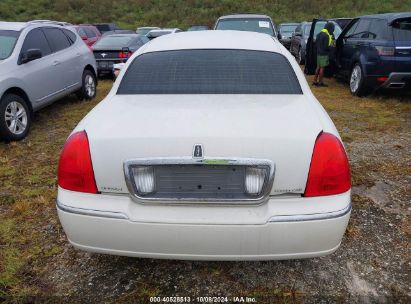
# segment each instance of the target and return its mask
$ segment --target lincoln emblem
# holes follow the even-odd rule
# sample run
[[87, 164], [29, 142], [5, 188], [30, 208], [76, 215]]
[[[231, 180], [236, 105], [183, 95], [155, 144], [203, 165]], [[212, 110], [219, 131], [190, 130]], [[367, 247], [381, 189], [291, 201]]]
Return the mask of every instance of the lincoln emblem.
[[193, 154], [193, 158], [203, 158], [203, 148], [202, 144], [196, 144], [194, 145]]

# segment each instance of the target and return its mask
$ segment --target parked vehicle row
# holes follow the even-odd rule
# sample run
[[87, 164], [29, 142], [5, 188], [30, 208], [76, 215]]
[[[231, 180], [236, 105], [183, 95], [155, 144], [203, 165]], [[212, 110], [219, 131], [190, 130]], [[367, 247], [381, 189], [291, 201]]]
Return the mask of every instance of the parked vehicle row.
[[278, 30], [278, 38], [283, 45], [288, 49], [290, 48], [290, 46], [292, 35], [296, 30], [296, 28], [300, 25], [297, 23], [283, 23], [279, 25]]
[[[10, 140], [17, 140], [25, 137], [31, 125], [31, 114], [42, 107], [72, 92], [77, 92], [80, 98], [90, 99], [96, 95], [97, 74], [112, 73], [115, 66], [121, 67], [138, 49], [150, 40], [165, 35], [181, 32], [179, 28], [164, 28], [146, 27], [137, 29], [141, 34], [132, 31], [119, 29], [115, 24], [88, 24], [72, 25], [68, 23], [42, 20], [25, 23], [1, 23], [0, 50], [1, 77], [0, 88], [0, 105], [5, 109], [0, 115], [0, 137]], [[411, 74], [411, 13], [393, 13], [359, 17], [351, 20], [347, 18], [329, 19], [314, 19], [313, 23], [305, 22], [298, 24], [281, 24], [277, 34], [277, 27], [267, 15], [246, 14], [222, 16], [217, 20], [214, 29], [259, 32], [278, 38], [297, 59], [298, 63], [306, 63], [305, 74], [313, 74], [316, 67], [316, 57], [315, 38], [327, 22], [334, 22], [335, 29], [332, 39], [330, 64], [325, 71], [330, 76], [336, 75], [349, 81], [352, 94], [362, 96], [381, 88], [410, 90]], [[190, 31], [206, 30], [205, 26], [194, 26]], [[350, 21], [343, 31], [338, 24], [344, 24]], [[290, 39], [289, 33], [295, 28]], [[44, 86], [46, 76], [48, 85]]]
[[[353, 19], [336, 39], [336, 43], [332, 47], [330, 65], [326, 71], [330, 76], [335, 75], [348, 80], [351, 93], [358, 96], [364, 96], [379, 88], [394, 89], [400, 89], [411, 92], [411, 13], [390, 13], [384, 14], [364, 16]], [[305, 72], [313, 75], [316, 65], [315, 40], [315, 32], [311, 31], [308, 42]], [[326, 20], [314, 20], [315, 25], [324, 24]]]

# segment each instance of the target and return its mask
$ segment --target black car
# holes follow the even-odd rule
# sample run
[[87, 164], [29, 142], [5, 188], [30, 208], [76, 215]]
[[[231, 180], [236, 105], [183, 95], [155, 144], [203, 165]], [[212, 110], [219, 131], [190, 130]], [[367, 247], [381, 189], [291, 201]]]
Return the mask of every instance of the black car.
[[[411, 92], [411, 12], [405, 12], [403, 13], [393, 13], [364, 16], [353, 19], [347, 26], [338, 38], [330, 61], [331, 65], [328, 70], [333, 74], [348, 80], [350, 90], [353, 95], [362, 96], [369, 94], [379, 88], [394, 89], [401, 89], [407, 92]], [[315, 62], [313, 57], [310, 61], [311, 63], [307, 71], [312, 72], [315, 68]]]
[[306, 47], [307, 42], [310, 32], [311, 26], [311, 22], [301, 22], [296, 28], [292, 35], [290, 42], [290, 52], [296, 57], [297, 61], [300, 65], [305, 63]]
[[97, 23], [93, 24], [100, 32], [102, 34], [109, 31], [120, 30], [120, 28], [114, 23]]
[[289, 49], [291, 41], [292, 35], [299, 24], [300, 23], [280, 23], [278, 29], [278, 38], [283, 45], [288, 49]]
[[142, 46], [150, 40], [147, 37], [133, 33], [134, 34], [116, 34], [102, 37], [97, 43], [93, 45], [92, 49], [97, 63], [98, 73], [101, 74], [113, 74], [113, 64], [119, 63], [126, 62], [130, 56]]

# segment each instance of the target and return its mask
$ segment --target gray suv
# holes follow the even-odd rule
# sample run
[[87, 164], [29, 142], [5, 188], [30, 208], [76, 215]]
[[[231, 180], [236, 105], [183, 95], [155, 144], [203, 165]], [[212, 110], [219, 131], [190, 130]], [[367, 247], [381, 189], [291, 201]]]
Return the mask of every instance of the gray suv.
[[93, 53], [77, 34], [63, 23], [48, 21], [34, 21], [26, 23], [0, 22], [0, 139], [8, 141], [13, 140], [20, 140], [26, 137], [31, 125], [32, 113], [71, 93], [76, 93], [80, 99], [92, 99], [96, 94], [97, 79], [96, 74], [96, 63]]

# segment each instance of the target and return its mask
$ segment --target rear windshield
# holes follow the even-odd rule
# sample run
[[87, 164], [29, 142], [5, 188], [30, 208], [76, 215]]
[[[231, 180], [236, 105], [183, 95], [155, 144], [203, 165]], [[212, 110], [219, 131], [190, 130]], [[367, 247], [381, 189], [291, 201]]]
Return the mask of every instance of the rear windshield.
[[219, 20], [215, 30], [228, 30], [249, 31], [254, 32], [265, 33], [274, 36], [274, 33], [270, 19], [264, 18], [266, 19], [246, 18], [240, 18], [236, 19], [225, 19]]
[[280, 28], [280, 32], [283, 33], [290, 33], [294, 32], [295, 28], [296, 30], [297, 25], [282, 25]]
[[302, 94], [301, 88], [294, 72], [287, 59], [282, 55], [277, 53], [245, 50], [214, 50], [182, 50], [147, 53], [136, 57], [127, 70], [120, 84], [117, 94]]
[[13, 51], [14, 47], [19, 36], [20, 32], [16, 31], [4, 30], [0, 30], [0, 61], [9, 57]]
[[132, 39], [132, 37], [126, 36], [106, 36], [99, 40], [95, 45], [97, 47], [120, 47], [127, 46]]
[[395, 40], [400, 41], [411, 41], [411, 18], [407, 18], [403, 19], [399, 19], [394, 21], [392, 25], [393, 29], [393, 32]]

